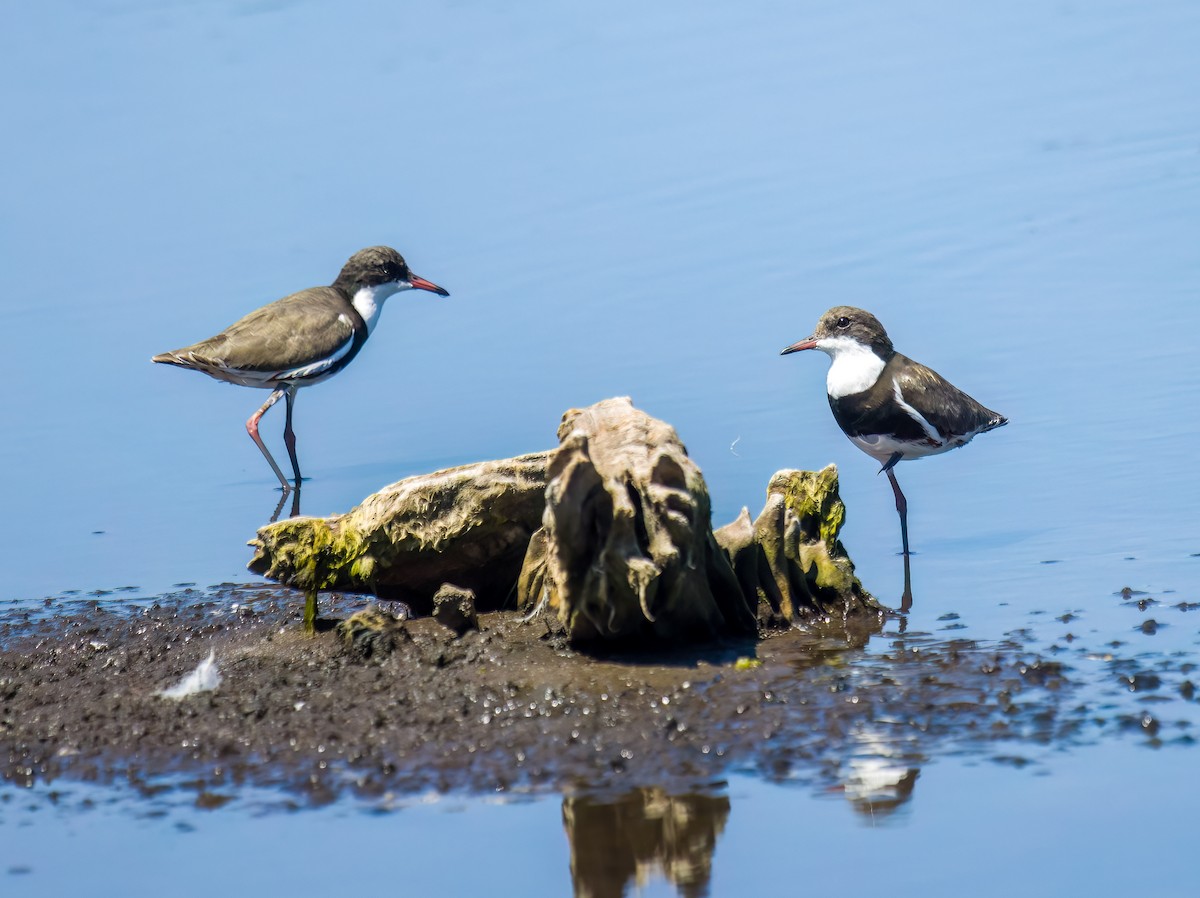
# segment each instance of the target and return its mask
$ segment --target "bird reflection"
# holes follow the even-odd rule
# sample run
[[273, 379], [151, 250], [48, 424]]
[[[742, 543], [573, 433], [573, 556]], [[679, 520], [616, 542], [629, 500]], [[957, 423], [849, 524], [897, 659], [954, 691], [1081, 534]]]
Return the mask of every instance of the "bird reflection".
[[851, 759], [844, 772], [843, 790], [846, 798], [857, 812], [875, 821], [892, 815], [912, 798], [916, 781], [920, 773], [919, 769], [882, 758]]
[[854, 754], [839, 764], [842, 791], [856, 812], [868, 817], [874, 823], [892, 815], [911, 800], [924, 756], [900, 739], [890, 728], [864, 722], [851, 735], [851, 743], [846, 746]]
[[571, 850], [571, 868], [576, 898], [621, 898], [631, 882], [643, 887], [655, 873], [664, 877], [686, 898], [696, 898], [708, 894], [714, 850], [731, 811], [728, 796], [699, 794], [670, 795], [660, 788], [641, 788], [609, 800], [585, 796], [564, 798], [562, 815]]
[[269, 520], [272, 524], [277, 522], [282, 511], [290, 496], [291, 498], [291, 505], [289, 517], [297, 517], [300, 513], [300, 504], [301, 490], [298, 485], [295, 489], [287, 490], [283, 491], [275, 508]]

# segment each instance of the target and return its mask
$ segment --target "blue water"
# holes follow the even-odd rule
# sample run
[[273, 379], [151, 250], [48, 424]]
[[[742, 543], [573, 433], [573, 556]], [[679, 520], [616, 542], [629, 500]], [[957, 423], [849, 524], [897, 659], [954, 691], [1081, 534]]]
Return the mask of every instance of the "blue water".
[[[0, 357], [1, 600], [27, 602], [67, 592], [248, 581], [246, 541], [278, 501], [273, 477], [242, 426], [265, 395], [148, 363], [150, 355], [210, 335], [261, 303], [332, 278], [353, 250], [386, 242], [452, 297], [396, 296], [363, 354], [334, 381], [300, 394], [296, 410], [307, 514], [341, 512], [386, 482], [451, 464], [550, 447], [561, 411], [622, 393], [676, 426], [708, 478], [718, 525], [760, 502], [773, 470], [838, 463], [849, 517], [843, 538], [867, 587], [893, 603], [901, 590], [898, 528], [888, 485], [836, 429], [823, 398], [823, 356], [777, 356], [833, 304], [863, 305], [883, 320], [899, 349], [940, 371], [1012, 422], [964, 450], [897, 470], [910, 502], [915, 630], [958, 612], [975, 640], [998, 639], [1039, 612], [1090, 611], [1093, 643], [1133, 637], [1112, 595], [1126, 584], [1170, 600], [1200, 598], [1200, 424], [1195, 336], [1200, 330], [1200, 7], [1185, 0], [969, 3], [564, 4], [228, 2], [55, 2], [13, 6], [0, 33], [0, 98], [3, 102]], [[842, 803], [751, 780], [730, 785], [732, 812], [715, 854], [713, 894], [772, 892], [835, 873], [803, 862], [847, 842], [880, 863], [827, 883], [852, 892], [908, 883], [933, 894], [1043, 892], [1184, 894], [1194, 752], [1118, 740], [1072, 750], [1043, 773], [955, 758], [923, 771], [909, 808], [878, 831]], [[466, 800], [449, 815], [441, 804], [379, 817], [337, 807], [298, 816], [223, 810], [175, 824], [129, 811], [4, 813], [5, 863], [33, 868], [7, 877], [5, 894], [56, 894], [123, 875], [116, 853], [144, 844], [143, 893], [197, 894], [269, 879], [299, 896], [329, 890], [297, 861], [316, 838], [377, 850], [471, 891], [507, 882], [515, 894], [564, 893], [571, 882], [557, 801], [497, 806]], [[442, 831], [472, 833], [485, 863], [438, 865]], [[1125, 818], [1156, 832], [1153, 853], [1113, 851]], [[1173, 651], [1195, 657], [1197, 623], [1181, 615]], [[784, 830], [799, 849], [764, 865], [761, 846]], [[63, 845], [95, 864], [57, 865], [44, 846]], [[282, 412], [271, 412], [262, 429], [280, 459]], [[206, 858], [242, 858], [224, 871]], [[392, 867], [365, 866], [385, 884]]]
[[[875, 818], [858, 812], [838, 796], [819, 796], [749, 780], [736, 780], [729, 788], [732, 806], [714, 856], [710, 895], [787, 895], [808, 892], [864, 897], [881, 893], [990, 896], [1076, 894], [1115, 896], [1138, 894], [1184, 898], [1195, 894], [1194, 856], [1184, 848], [1195, 835], [1163, 833], [1158, 808], [1179, 808], [1180, 784], [1194, 778], [1193, 754], [1175, 753], [1128, 771], [1120, 747], [1092, 752], [1089, 761], [1123, 773], [1122, 789], [1106, 793], [1103, 815], [1079, 810], [1096, 804], [1096, 776], [1064, 760], [1046, 777], [998, 766], [948, 762], [922, 774], [915, 808], [903, 818]], [[383, 816], [341, 808], [266, 817], [217, 812], [143, 819], [104, 807], [81, 814], [39, 813], [29, 826], [6, 826], [4, 855], [23, 858], [29, 871], [3, 876], [6, 896], [69, 894], [83, 883], [96, 898], [137, 894], [205, 898], [213, 894], [325, 895], [371, 884], [397, 894], [571, 895], [572, 879], [558, 801], [502, 803], [480, 799], [409, 805]], [[660, 869], [647, 868], [642, 882], [626, 882], [627, 894], [666, 896], [679, 894]]]

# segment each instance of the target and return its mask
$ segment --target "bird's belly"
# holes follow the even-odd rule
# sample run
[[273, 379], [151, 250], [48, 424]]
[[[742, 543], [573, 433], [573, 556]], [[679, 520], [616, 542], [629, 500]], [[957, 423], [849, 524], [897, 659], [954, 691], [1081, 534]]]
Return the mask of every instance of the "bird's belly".
[[311, 375], [296, 371], [264, 373], [225, 371], [211, 375], [216, 378], [232, 384], [256, 388], [275, 389], [285, 386], [307, 387], [325, 381], [337, 373], [340, 368]]
[[295, 364], [287, 368], [262, 370], [240, 367], [229, 363], [226, 358], [200, 355], [194, 352], [173, 353], [175, 363], [201, 371], [216, 379], [233, 384], [255, 388], [274, 389], [284, 386], [307, 386], [322, 382], [340, 371], [353, 357], [356, 349], [361, 343], [352, 335], [328, 355], [302, 364]]
[[200, 371], [217, 380], [235, 385], [258, 388], [275, 389], [280, 385], [273, 377], [271, 373], [256, 372], [225, 368], [209, 365], [195, 365], [195, 369]]
[[852, 443], [865, 453], [883, 464], [892, 458], [896, 453], [900, 453], [903, 460], [911, 460], [941, 453], [956, 447], [956, 442], [935, 442], [931, 440], [913, 441], [898, 439], [888, 435], [864, 434], [849, 437]]
[[195, 365], [198, 369], [218, 380], [237, 385], [256, 388], [273, 389], [288, 385], [301, 386], [310, 386], [328, 379], [340, 371], [341, 367], [337, 363], [345, 353], [339, 353], [327, 359], [305, 366], [282, 371], [256, 371], [227, 367], [211, 363]]
[[342, 367], [339, 366], [313, 373], [299, 372], [295, 371], [282, 373], [276, 376], [276, 384], [289, 384], [297, 386], [309, 386], [320, 383], [331, 378], [340, 371]]

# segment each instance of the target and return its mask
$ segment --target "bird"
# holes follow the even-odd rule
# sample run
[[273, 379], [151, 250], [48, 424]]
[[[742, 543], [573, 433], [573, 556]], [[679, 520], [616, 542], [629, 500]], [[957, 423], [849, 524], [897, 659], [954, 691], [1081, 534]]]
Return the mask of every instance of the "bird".
[[900, 461], [923, 458], [963, 446], [980, 434], [1008, 424], [1008, 418], [987, 408], [929, 368], [897, 352], [880, 321], [870, 312], [850, 306], [835, 306], [822, 315], [812, 335], [782, 349], [782, 355], [815, 348], [827, 354], [832, 361], [827, 375], [827, 396], [835, 420], [851, 442], [882, 465], [880, 472], [888, 474], [900, 520], [905, 563], [910, 555], [907, 524], [907, 502], [893, 470]]
[[388, 246], [372, 246], [352, 254], [331, 286], [307, 288], [256, 309], [212, 337], [188, 346], [153, 356], [151, 361], [198, 371], [230, 384], [272, 390], [267, 400], [246, 422], [247, 433], [262, 452], [286, 495], [292, 488], [259, 435], [259, 420], [281, 397], [287, 402], [284, 435], [297, 491], [302, 480], [296, 453], [296, 440], [291, 421], [297, 390], [327, 380], [346, 367], [357, 355], [376, 326], [385, 300], [399, 291], [417, 289], [448, 297], [449, 291], [412, 273], [401, 254]]

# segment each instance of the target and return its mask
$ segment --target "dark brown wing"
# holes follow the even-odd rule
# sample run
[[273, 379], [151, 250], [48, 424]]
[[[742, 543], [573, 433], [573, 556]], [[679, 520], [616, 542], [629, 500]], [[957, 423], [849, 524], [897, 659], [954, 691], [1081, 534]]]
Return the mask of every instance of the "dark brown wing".
[[971, 436], [1008, 423], [1005, 417], [987, 408], [954, 386], [928, 367], [897, 354], [889, 363], [881, 377], [898, 386], [901, 398], [909, 405], [918, 410], [923, 418], [935, 429], [944, 441], [950, 441], [956, 437]]

